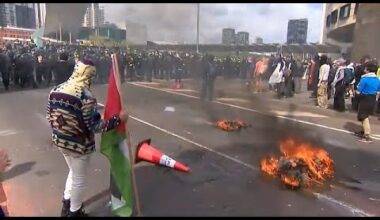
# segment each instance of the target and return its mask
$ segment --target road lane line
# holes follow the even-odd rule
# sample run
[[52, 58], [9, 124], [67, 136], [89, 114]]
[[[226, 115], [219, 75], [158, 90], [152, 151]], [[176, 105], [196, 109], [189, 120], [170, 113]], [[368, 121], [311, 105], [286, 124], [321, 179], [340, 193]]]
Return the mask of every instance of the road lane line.
[[0, 136], [3, 137], [13, 135], [19, 133], [17, 131], [13, 130], [2, 130], [4, 131], [0, 131]]
[[0, 130], [0, 135], [9, 133], [10, 132], [12, 131], [10, 130], [2, 130], [1, 132]]
[[365, 211], [355, 207], [351, 206], [351, 205], [341, 201], [339, 201], [333, 198], [323, 194], [317, 193], [312, 193], [319, 199], [324, 199], [330, 202], [340, 206], [346, 209], [351, 211], [353, 214], [357, 214], [361, 216], [362, 217], [372, 217], [376, 216], [376, 215], [368, 213]]
[[[236, 105], [218, 101], [213, 101], [213, 104], [214, 103], [239, 109], [252, 112], [263, 115], [280, 118], [283, 119], [308, 125], [327, 129], [348, 134], [350, 134], [354, 135], [354, 132], [342, 129], [331, 127], [324, 125], [307, 121], [293, 118], [285, 117], [287, 116], [276, 115], [259, 111], [254, 109], [249, 108]], [[164, 89], [156, 88], [136, 83], [128, 83], [137, 86], [151, 89], [173, 94], [182, 96], [195, 99], [199, 99], [200, 98], [195, 96], [179, 93], [180, 92], [169, 91]], [[380, 137], [376, 136], [372, 136], [372, 139], [380, 141]]]

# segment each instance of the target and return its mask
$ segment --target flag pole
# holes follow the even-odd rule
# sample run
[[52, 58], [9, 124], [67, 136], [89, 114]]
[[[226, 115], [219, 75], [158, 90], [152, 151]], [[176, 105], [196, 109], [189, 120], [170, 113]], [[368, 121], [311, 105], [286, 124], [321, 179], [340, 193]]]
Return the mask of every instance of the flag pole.
[[[127, 140], [128, 150], [130, 158], [131, 170], [132, 184], [135, 197], [135, 201], [136, 205], [137, 213], [138, 216], [141, 216], [140, 201], [138, 193], [134, 169], [134, 158], [132, 150], [132, 147], [130, 139], [130, 133], [128, 127], [127, 127], [125, 131], [127, 136]], [[121, 90], [120, 78], [116, 54], [112, 54], [112, 63], [115, 68], [114, 70], [115, 76], [116, 85], [119, 92], [120, 100], [122, 108], [123, 111], [125, 109], [124, 105]]]

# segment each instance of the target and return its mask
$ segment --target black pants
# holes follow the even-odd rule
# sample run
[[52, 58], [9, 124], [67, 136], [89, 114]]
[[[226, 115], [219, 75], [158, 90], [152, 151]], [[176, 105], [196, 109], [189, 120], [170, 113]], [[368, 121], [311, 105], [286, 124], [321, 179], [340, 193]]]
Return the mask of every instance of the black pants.
[[345, 111], [345, 100], [344, 95], [345, 97], [345, 92], [346, 86], [342, 85], [336, 85], [335, 88], [334, 102], [333, 106], [335, 110], [340, 111]]
[[44, 78], [46, 86], [49, 86], [52, 80], [52, 72], [50, 70], [46, 70], [48, 71], [45, 71], [44, 76]]
[[351, 98], [352, 108], [352, 110], [357, 111], [358, 111], [359, 101], [359, 97], [356, 93], [354, 96], [354, 97]]
[[182, 76], [183, 70], [181, 69], [176, 69], [175, 78], [175, 82], [181, 82], [182, 78]]
[[276, 87], [277, 91], [277, 98], [280, 99], [285, 95], [285, 83], [283, 82], [279, 82], [281, 83], [277, 83], [276, 85], [277, 89]]
[[208, 101], [212, 101], [213, 97], [214, 84], [214, 80], [211, 80], [203, 79], [202, 82], [201, 92], [200, 97], [203, 101], [207, 99]]
[[29, 86], [33, 86], [33, 87], [35, 86], [35, 82], [33, 76], [33, 74], [31, 73], [24, 73], [20, 75], [20, 84], [21, 88], [24, 88]]
[[3, 84], [6, 90], [8, 90], [9, 84], [9, 72], [3, 71], [5, 72], [1, 72]]
[[[36, 74], [36, 79], [38, 84], [41, 85], [42, 83], [42, 78], [45, 77], [43, 72], [39, 71], [37, 71]], [[46, 80], [45, 78], [44, 80]]]
[[152, 82], [152, 70], [149, 66], [145, 66], [144, 69], [144, 73], [146, 77], [146, 79], [148, 82]]
[[358, 121], [362, 121], [371, 115], [373, 115], [375, 107], [376, 107], [376, 95], [360, 95], [359, 98], [359, 102], [358, 113], [357, 115]]
[[130, 81], [134, 81], [135, 69], [133, 67], [129, 67], [127, 71], [128, 71], [128, 76], [129, 74]]
[[288, 97], [292, 97], [293, 95], [293, 78], [291, 77], [287, 77], [285, 80], [285, 96]]
[[380, 114], [380, 96], [377, 101], [377, 113]]

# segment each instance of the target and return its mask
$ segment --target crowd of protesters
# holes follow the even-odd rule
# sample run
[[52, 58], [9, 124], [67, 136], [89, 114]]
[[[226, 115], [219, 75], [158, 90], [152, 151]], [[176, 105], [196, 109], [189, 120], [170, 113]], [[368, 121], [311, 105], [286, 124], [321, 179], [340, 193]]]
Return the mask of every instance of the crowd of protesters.
[[[35, 88], [61, 84], [67, 80], [71, 75], [77, 62], [82, 58], [86, 57], [94, 61], [97, 73], [93, 83], [107, 83], [109, 71], [111, 66], [111, 54], [116, 52], [121, 81], [146, 81], [150, 82], [154, 79], [172, 80], [176, 83], [182, 84], [182, 78], [196, 78], [201, 80], [200, 96], [202, 100], [212, 100], [215, 80], [218, 76], [226, 80], [235, 78], [239, 78], [246, 81], [247, 87], [254, 93], [262, 93], [269, 90], [275, 93], [278, 99], [293, 97], [301, 92], [302, 79], [307, 79], [307, 90], [311, 91], [310, 98], [314, 99], [317, 107], [324, 109], [329, 107], [329, 100], [333, 100], [332, 108], [341, 112], [346, 111], [346, 101], [351, 102], [351, 111], [360, 111], [360, 103], [364, 95], [358, 93], [361, 80], [367, 76], [369, 70], [375, 76], [380, 77], [380, 71], [377, 60], [365, 55], [359, 63], [354, 63], [347, 59], [340, 58], [334, 61], [325, 55], [317, 55], [312, 59], [303, 59], [289, 55], [275, 54], [268, 56], [227, 56], [223, 58], [207, 53], [203, 54], [197, 53], [162, 50], [128, 50], [117, 47], [110, 48], [89, 46], [67, 45], [48, 45], [38, 48], [34, 45], [7, 44], [0, 52], [0, 69], [3, 85], [7, 91], [10, 85], [22, 88], [30, 87]], [[380, 114], [380, 99], [377, 99], [376, 110]]]

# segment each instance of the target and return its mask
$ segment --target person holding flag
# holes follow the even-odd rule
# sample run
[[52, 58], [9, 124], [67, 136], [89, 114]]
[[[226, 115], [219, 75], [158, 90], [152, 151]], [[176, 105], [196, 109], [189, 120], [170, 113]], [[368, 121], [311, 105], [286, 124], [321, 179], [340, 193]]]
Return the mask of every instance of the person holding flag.
[[[128, 217], [132, 216], [133, 210], [133, 203], [135, 200], [137, 215], [140, 215], [139, 196], [138, 198], [137, 188], [134, 175], [133, 166], [134, 163], [128, 129], [126, 127], [125, 123], [121, 123], [114, 130], [103, 133], [101, 141], [101, 153], [106, 156], [110, 162], [111, 170], [110, 188], [111, 194], [111, 204], [113, 213], [120, 217]], [[119, 112], [123, 112], [123, 102], [122, 93], [119, 91], [121, 86], [118, 61], [116, 54], [111, 55], [112, 62], [109, 77], [107, 97], [104, 114], [104, 120], [110, 120], [116, 114]]]
[[63, 206], [61, 214], [62, 217], [70, 217], [87, 216], [83, 207], [83, 201], [84, 191], [86, 184], [86, 172], [88, 169], [90, 157], [95, 152], [95, 144], [94, 133], [107, 132], [118, 127], [120, 124], [124, 124], [128, 118], [128, 114], [120, 108], [120, 111], [116, 112], [111, 116], [107, 115], [107, 119], [102, 119], [97, 109], [97, 102], [90, 89], [91, 84], [96, 72], [93, 62], [87, 58], [77, 63], [74, 69], [72, 76], [65, 82], [53, 88], [49, 95], [47, 109], [47, 117], [52, 129], [52, 141], [55, 146], [59, 148], [69, 168], [69, 173], [66, 182], [63, 198]]

